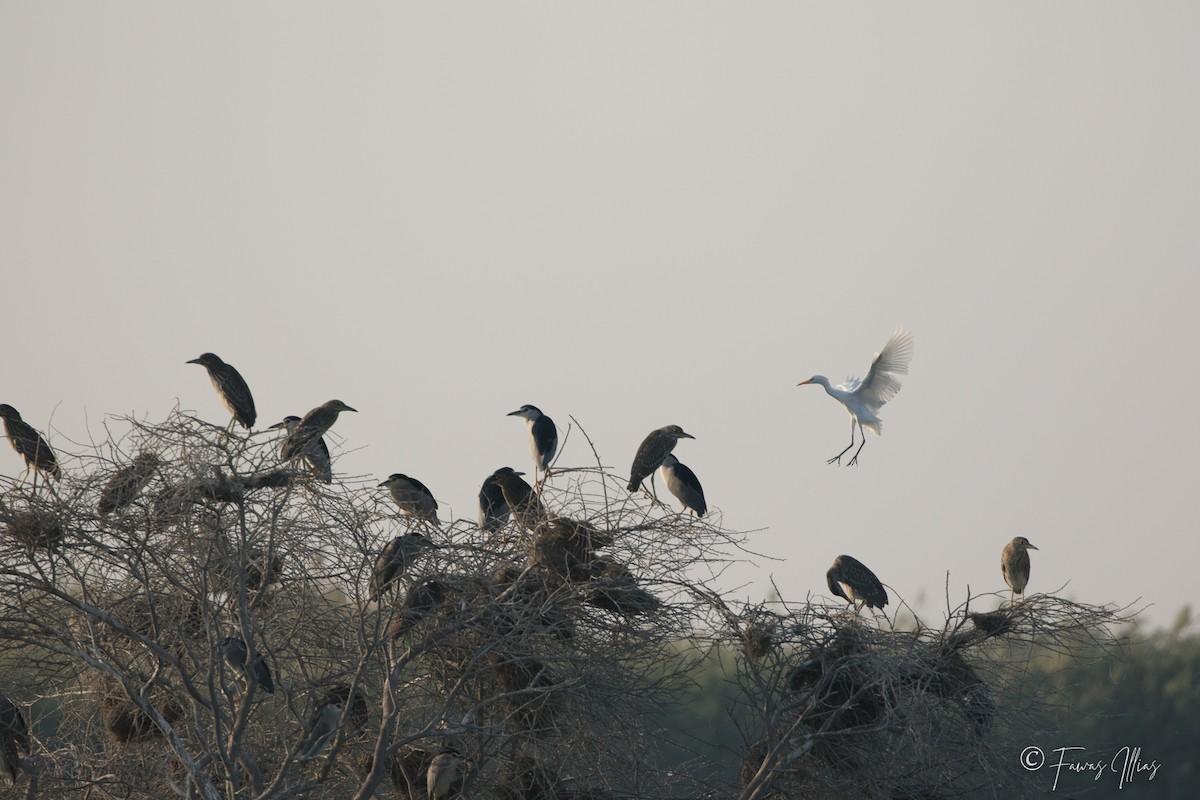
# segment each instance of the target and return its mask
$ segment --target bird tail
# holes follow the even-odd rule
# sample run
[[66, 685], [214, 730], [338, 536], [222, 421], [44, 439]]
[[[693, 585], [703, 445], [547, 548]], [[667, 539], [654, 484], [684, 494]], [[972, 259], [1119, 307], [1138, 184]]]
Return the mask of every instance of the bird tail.
[[876, 436], [880, 436], [882, 432], [882, 421], [878, 419], [870, 421], [862, 421], [860, 426], [864, 429], [870, 431]]

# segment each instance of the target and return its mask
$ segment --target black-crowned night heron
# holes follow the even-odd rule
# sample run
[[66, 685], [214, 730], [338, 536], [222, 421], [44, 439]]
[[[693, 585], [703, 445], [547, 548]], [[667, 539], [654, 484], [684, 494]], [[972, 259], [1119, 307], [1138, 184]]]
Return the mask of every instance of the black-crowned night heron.
[[391, 637], [395, 638], [405, 634], [423, 618], [432, 614], [446, 599], [446, 585], [438, 578], [427, 578], [409, 587], [401, 607], [402, 613], [391, 627]]
[[402, 576], [424, 551], [437, 547], [425, 536], [419, 532], [413, 531], [397, 537], [387, 544], [377, 557], [374, 564], [370, 594], [370, 600], [376, 603], [380, 598], [384, 591], [393, 581]]
[[895, 375], [907, 375], [913, 352], [913, 334], [898, 327], [883, 349], [875, 357], [864, 379], [849, 376], [843, 385], [831, 386], [829, 379], [822, 375], [816, 375], [796, 385], [816, 384], [822, 386], [828, 394], [843, 405], [852, 418], [851, 427], [851, 442], [845, 449], [826, 463], [840, 463], [841, 457], [853, 447], [855, 442], [854, 428], [857, 424], [862, 441], [848, 465], [855, 465], [865, 441], [864, 428], [877, 435], [881, 435], [882, 423], [877, 414], [880, 408], [895, 396], [901, 387], [899, 379]]
[[888, 596], [882, 584], [873, 572], [858, 560], [848, 555], [839, 555], [827, 573], [827, 584], [833, 594], [846, 600], [854, 605], [856, 612], [864, 605], [868, 608], [884, 608], [888, 603]]
[[205, 353], [200, 356], [187, 362], [204, 366], [217, 393], [235, 419], [247, 430], [251, 429], [256, 420], [256, 411], [254, 401], [248, 385], [237, 370], [213, 353]]
[[662, 464], [659, 470], [669, 490], [684, 506], [699, 517], [703, 517], [707, 510], [705, 498], [701, 484], [692, 470], [681, 462], [672, 454], [667, 454], [663, 459]]
[[402, 513], [440, 526], [437, 514], [438, 504], [431, 492], [425, 485], [415, 478], [399, 473], [393, 473], [384, 481], [378, 487], [386, 487]]
[[36, 430], [23, 420], [15, 408], [7, 404], [0, 404], [0, 418], [3, 418], [7, 437], [12, 447], [25, 461], [27, 470], [32, 469], [41, 472], [50, 478], [57, 479], [61, 478], [61, 471], [54, 453], [48, 444]]
[[1031, 562], [1028, 550], [1038, 548], [1030, 543], [1026, 537], [1017, 536], [1004, 546], [1001, 557], [1001, 566], [1004, 579], [1011, 589], [1010, 602], [1015, 602], [1015, 594], [1020, 593], [1024, 598], [1024, 591], [1030, 576]]
[[478, 497], [478, 527], [485, 533], [489, 534], [497, 532], [503, 527], [510, 517], [510, 510], [504, 496], [502, 488], [497, 480], [499, 470], [488, 477], [482, 485]]
[[290, 431], [281, 448], [281, 455], [284, 460], [306, 457], [315, 444], [332, 426], [337, 420], [340, 413], [344, 411], [354, 412], [357, 410], [336, 399], [326, 402], [308, 412]]
[[30, 753], [29, 732], [28, 727], [20, 709], [5, 696], [0, 693], [0, 788], [8, 788], [14, 785], [19, 775], [21, 754]]
[[115, 472], [105, 487], [98, 502], [98, 511], [102, 516], [121, 509], [130, 504], [153, 477], [156, 470], [163, 462], [154, 452], [144, 451], [135, 456], [132, 463]]
[[436, 755], [432, 760], [427, 773], [428, 800], [441, 800], [449, 795], [451, 787], [457, 778], [461, 763], [461, 759], [453, 748], [449, 747]]
[[[328, 484], [332, 483], [332, 469], [330, 452], [323, 437], [317, 437], [304, 454], [304, 460], [313, 474], [322, 482]], [[270, 429], [284, 429], [289, 436], [301, 421], [300, 417], [293, 415], [288, 415], [280, 422], [270, 426]]]
[[493, 477], [500, 487], [507, 505], [513, 518], [521, 528], [531, 531], [548, 518], [548, 513], [531, 486], [519, 476], [524, 474], [509, 467], [504, 467], [494, 472]]
[[345, 702], [342, 698], [332, 695], [325, 698], [317, 707], [307, 722], [305, 735], [297, 752], [301, 760], [313, 759], [330, 744], [340, 724]]
[[535, 484], [539, 482], [537, 476], [539, 470], [549, 477], [550, 465], [557, 451], [558, 441], [557, 429], [553, 421], [533, 405], [527, 404], [507, 415], [521, 417], [527, 420], [529, 432], [529, 445], [535, 468]]
[[653, 431], [643, 440], [636, 453], [631, 468], [631, 476], [627, 491], [633, 492], [637, 491], [646, 477], [650, 477], [653, 495], [657, 501], [653, 474], [661, 465], [666, 455], [672, 452], [679, 439], [685, 438], [695, 439], [678, 425], [669, 425]]
[[239, 636], [230, 635], [224, 638], [222, 642], [222, 653], [225, 661], [243, 677], [250, 692], [256, 686], [261, 688], [269, 694], [274, 694], [274, 684], [270, 670], [262, 654], [256, 654], [252, 668], [247, 669], [247, 662], [249, 658], [248, 647], [245, 641]]

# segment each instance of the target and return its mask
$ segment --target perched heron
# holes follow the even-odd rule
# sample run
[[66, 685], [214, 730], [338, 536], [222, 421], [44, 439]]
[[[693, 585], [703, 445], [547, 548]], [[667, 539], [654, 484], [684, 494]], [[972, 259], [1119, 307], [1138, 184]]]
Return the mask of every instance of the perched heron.
[[[308, 448], [304, 454], [304, 459], [310, 469], [321, 482], [328, 484], [332, 483], [332, 471], [330, 451], [323, 437], [318, 436]], [[270, 426], [270, 429], [284, 429], [289, 436], [301, 421], [300, 417], [293, 415], [288, 415], [280, 422]]]
[[135, 456], [132, 463], [115, 472], [106, 485], [98, 502], [98, 510], [101, 515], [106, 515], [129, 505], [154, 476], [155, 471], [163, 462], [154, 452], [144, 451]]
[[21, 711], [8, 697], [0, 693], [0, 788], [8, 788], [14, 785], [19, 775], [20, 769], [21, 753], [28, 755], [30, 751], [29, 730]]
[[[204, 366], [216, 391], [236, 421], [249, 431], [257, 419], [254, 401], [248, 385], [237, 370], [213, 353], [205, 353], [200, 356], [187, 362]], [[230, 430], [233, 424], [231, 420]]]
[[303, 761], [314, 758], [329, 745], [340, 724], [345, 702], [343, 698], [331, 695], [325, 698], [307, 722], [305, 736], [297, 751]]
[[393, 639], [405, 634], [415, 626], [418, 621], [431, 613], [446, 600], [446, 584], [436, 578], [428, 578], [409, 587], [401, 607], [402, 613], [392, 626], [391, 635]]
[[61, 479], [61, 471], [53, 451], [43, 437], [29, 424], [23, 421], [16, 409], [7, 404], [0, 404], [0, 418], [3, 418], [7, 437], [12, 447], [25, 461], [27, 468], [42, 472], [49, 478]]
[[1020, 593], [1024, 597], [1024, 591], [1030, 576], [1031, 562], [1028, 550], [1035, 550], [1040, 549], [1030, 543], [1025, 536], [1017, 536], [1004, 546], [1001, 557], [1001, 565], [1003, 577], [1010, 588], [1010, 603], [1015, 602], [1015, 594]]
[[454, 748], [448, 747], [432, 758], [427, 774], [428, 800], [441, 800], [449, 795], [451, 787], [457, 778], [461, 763], [461, 759]]
[[386, 487], [402, 513], [437, 525], [441, 525], [437, 515], [438, 504], [431, 492], [423, 483], [416, 479], [400, 473], [393, 473], [384, 481], [378, 487]]
[[344, 411], [356, 412], [356, 410], [339, 400], [331, 400], [311, 410], [297, 423], [289, 431], [288, 435], [281, 448], [281, 455], [284, 460], [306, 457], [310, 451], [338, 419], [339, 414]]
[[222, 642], [222, 653], [226, 662], [243, 676], [251, 692], [256, 684], [269, 694], [274, 694], [274, 684], [270, 670], [262, 654], [257, 654], [250, 669], [246, 668], [249, 657], [248, 647], [244, 639], [239, 636], [230, 635], [225, 637]]
[[834, 595], [842, 598], [853, 604], [857, 613], [864, 604], [868, 608], [884, 608], [888, 603], [888, 596], [882, 584], [873, 572], [858, 560], [848, 555], [839, 555], [827, 573], [827, 584]]
[[633, 492], [637, 491], [646, 477], [650, 477], [653, 495], [657, 501], [653, 474], [662, 464], [664, 459], [674, 448], [680, 438], [694, 439], [695, 437], [685, 432], [677, 425], [669, 425], [653, 431], [643, 440], [636, 453], [631, 468], [631, 478], [627, 490]]
[[484, 532], [489, 534], [500, 530], [508, 520], [510, 516], [510, 509], [506, 501], [497, 477], [502, 470], [497, 470], [486, 479], [482, 485], [478, 497], [478, 527]]
[[816, 375], [796, 385], [820, 384], [828, 394], [843, 405], [852, 418], [850, 444], [833, 458], [827, 459], [829, 464], [840, 463], [841, 457], [855, 445], [854, 429], [857, 424], [861, 440], [859, 447], [847, 465], [856, 465], [859, 454], [865, 443], [864, 428], [877, 435], [881, 435], [882, 423], [877, 414], [880, 408], [897, 394], [902, 385], [896, 375], [907, 375], [913, 352], [913, 334], [898, 327], [881, 352], [876, 355], [864, 379], [848, 377], [845, 384], [833, 387], [824, 375]]
[[530, 450], [535, 466], [535, 484], [539, 483], [537, 477], [538, 469], [544, 473], [544, 479], [549, 477], [550, 465], [557, 451], [558, 441], [557, 429], [553, 421], [535, 406], [527, 404], [515, 411], [511, 412], [507, 416], [516, 416], [524, 418], [527, 422], [529, 430], [529, 442]]
[[500, 487], [503, 496], [513, 518], [522, 529], [532, 530], [548, 518], [548, 513], [531, 486], [520, 476], [524, 475], [508, 466], [495, 471], [492, 477]]
[[375, 559], [370, 597], [371, 602], [377, 602], [390, 584], [405, 573], [424, 550], [438, 547], [421, 533], [415, 531], [393, 538]]
[[684, 506], [699, 517], [703, 517], [707, 510], [705, 498], [701, 484], [695, 474], [690, 468], [683, 464], [672, 454], [668, 453], [663, 459], [662, 464], [659, 470], [669, 490]]

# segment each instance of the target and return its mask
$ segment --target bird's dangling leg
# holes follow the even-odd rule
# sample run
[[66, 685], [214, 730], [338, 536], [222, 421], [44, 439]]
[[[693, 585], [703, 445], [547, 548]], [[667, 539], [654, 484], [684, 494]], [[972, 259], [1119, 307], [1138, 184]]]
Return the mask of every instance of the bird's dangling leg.
[[850, 450], [855, 445], [854, 431], [855, 425], [855, 421], [852, 417], [851, 426], [851, 442], [846, 448], [834, 457], [827, 460], [827, 464], [834, 464], [836, 463], [840, 465], [840, 460], [844, 454]]
[[[859, 433], [861, 438], [861, 442], [854, 455], [848, 463], [848, 466], [853, 466], [857, 465], [858, 456], [865, 444], [865, 433], [862, 429], [861, 423], [859, 423]], [[852, 431], [852, 438], [853, 436], [853, 429]]]

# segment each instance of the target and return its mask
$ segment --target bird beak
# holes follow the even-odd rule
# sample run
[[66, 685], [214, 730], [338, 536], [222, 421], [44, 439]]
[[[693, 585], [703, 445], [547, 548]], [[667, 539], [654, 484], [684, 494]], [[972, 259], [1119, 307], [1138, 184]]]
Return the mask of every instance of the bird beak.
[[520, 414], [520, 410], [516, 411], [507, 413], [506, 415], [508, 416], [512, 416]]
[[268, 430], [285, 428], [286, 422], [280, 422], [269, 426]]
[[347, 406], [343, 404], [343, 408], [340, 410], [344, 411], [348, 411], [357, 413], [357, 409]]
[[1038, 550], [1039, 548], [1031, 544], [1027, 544], [1027, 549], [1031, 549]]
[[680, 435], [685, 438], [695, 439], [696, 437], [692, 436], [692, 435], [685, 432], [682, 432]]
[[387, 485], [389, 481], [385, 480], [379, 484], [377, 488], [386, 486]]
[[195, 358], [197, 359], [191, 359], [184, 363], [193, 364], [197, 364], [201, 363], [199, 358]]
[[797, 386], [800, 386], [813, 383], [811, 379], [808, 379], [797, 384]]

